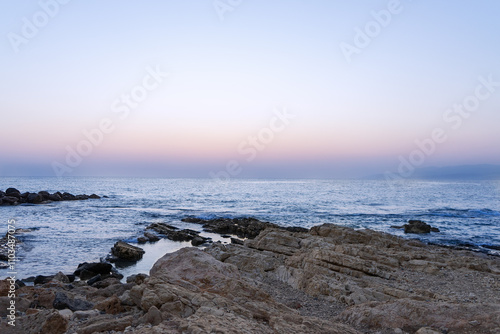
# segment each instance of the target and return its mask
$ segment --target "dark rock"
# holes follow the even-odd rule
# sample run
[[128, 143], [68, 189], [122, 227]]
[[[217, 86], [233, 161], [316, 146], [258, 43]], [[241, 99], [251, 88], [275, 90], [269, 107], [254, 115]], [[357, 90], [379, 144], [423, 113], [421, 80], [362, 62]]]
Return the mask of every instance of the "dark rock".
[[103, 198], [108, 198], [110, 197], [105, 195], [103, 196], [101, 197]]
[[53, 201], [61, 201], [62, 199], [62, 198], [59, 194], [55, 193], [56, 194], [49, 194], [47, 199]]
[[0, 198], [6, 196], [6, 193], [0, 190]]
[[431, 232], [440, 232], [440, 230], [439, 229], [435, 227], [431, 227]]
[[42, 203], [44, 199], [43, 198], [40, 194], [30, 193], [27, 198], [27, 202], [33, 204], [38, 204]]
[[88, 197], [91, 199], [100, 199], [101, 197], [95, 194], [92, 194]]
[[93, 304], [87, 301], [80, 299], [70, 299], [67, 294], [61, 291], [56, 292], [56, 293], [53, 305], [54, 308], [59, 310], [68, 308], [72, 311], [81, 311], [88, 310], [93, 308]]
[[145, 237], [151, 242], [155, 242], [160, 240], [160, 238], [154, 234], [149, 232], [144, 232], [144, 237]]
[[286, 230], [290, 232], [304, 233], [308, 233], [309, 231], [309, 229], [301, 227], [293, 226], [289, 227], [285, 227], [285, 231]]
[[191, 240], [191, 244], [194, 246], [198, 246], [204, 244], [206, 241], [206, 239], [200, 236], [196, 236]]
[[110, 273], [112, 269], [112, 265], [108, 263], [101, 262], [97, 262], [89, 263], [84, 262], [78, 266], [77, 270], [75, 270], [74, 275], [79, 276], [80, 276], [82, 271], [85, 270], [94, 273], [93, 277], [97, 274], [106, 275], [110, 274]]
[[5, 192], [7, 196], [13, 196], [17, 197], [19, 196], [20, 198], [21, 194], [20, 191], [15, 188], [8, 188]]
[[42, 275], [38, 275], [34, 280], [34, 283], [35, 285], [40, 284], [44, 284], [50, 282], [54, 277], [54, 275], [46, 276]]
[[232, 219], [226, 218], [217, 218], [219, 219], [207, 220], [201, 220], [197, 223], [203, 224], [204, 230], [211, 232], [222, 234], [231, 234], [236, 235], [241, 238], [248, 238], [252, 239], [256, 237], [259, 233], [265, 229], [270, 227], [277, 228], [281, 228], [280, 226], [267, 222], [262, 222], [254, 218], [236, 218]]
[[143, 236], [144, 237], [138, 237], [137, 239], [138, 243], [143, 244], [149, 241], [149, 239]]
[[101, 278], [102, 278], [100, 274], [99, 274], [95, 276], [89, 279], [88, 279], [87, 283], [88, 285], [92, 285], [97, 282], [101, 280]]
[[85, 269], [83, 269], [82, 271], [81, 269], [79, 276], [81, 280], [87, 280], [95, 276], [97, 274], [93, 272]]
[[224, 234], [220, 236], [223, 238], [231, 238], [231, 236], [229, 235]]
[[61, 196], [64, 201], [76, 200], [76, 197], [73, 195], [69, 193], [65, 192]]
[[15, 205], [20, 200], [16, 197], [10, 196], [6, 196], [2, 198], [2, 201], [5, 206], [5, 204], [10, 205]]
[[15, 283], [16, 289], [26, 286], [24, 282], [18, 279], [18, 280], [15, 281]]
[[181, 221], [191, 223], [199, 223], [203, 222], [203, 220], [199, 218], [193, 217], [186, 217], [182, 219], [181, 220]]
[[68, 278], [70, 283], [73, 282], [74, 282], [75, 278], [75, 275], [73, 274], [69, 274], [65, 276], [69, 277]]
[[41, 191], [37, 193], [41, 196], [42, 196], [42, 197], [44, 201], [49, 200], [49, 196], [50, 196], [49, 192], [45, 191]]
[[89, 199], [89, 196], [84, 194], [82, 195], [77, 195], [75, 196], [75, 200], [85, 200]]
[[234, 238], [232, 238], [230, 239], [232, 244], [244, 245], [244, 241], [240, 239]]
[[199, 234], [199, 232], [187, 229], [181, 230], [173, 226], [163, 223], [153, 223], [146, 228], [151, 229], [165, 236], [169, 239], [175, 241], [190, 241]]
[[431, 232], [432, 228], [430, 225], [422, 221], [418, 220], [410, 220], [407, 225], [406, 223], [404, 226], [404, 233], [422, 234], [429, 233]]
[[112, 254], [120, 259], [130, 261], [135, 261], [140, 260], [145, 252], [144, 250], [140, 248], [126, 243], [122, 241], [117, 241], [111, 250]]

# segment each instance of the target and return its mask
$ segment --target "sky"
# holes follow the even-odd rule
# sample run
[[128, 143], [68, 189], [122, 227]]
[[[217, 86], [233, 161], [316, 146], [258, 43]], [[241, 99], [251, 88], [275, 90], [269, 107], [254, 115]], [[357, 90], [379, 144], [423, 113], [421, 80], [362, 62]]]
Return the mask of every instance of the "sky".
[[471, 164], [500, 164], [500, 61], [500, 3], [486, 0], [468, 1], [392, 0], [388, 1], [278, 0], [104, 1], [98, 0], [0, 1], [0, 176], [14, 175], [214, 177], [223, 179], [235, 177], [352, 177], [394, 170], [403, 177], [417, 167]]

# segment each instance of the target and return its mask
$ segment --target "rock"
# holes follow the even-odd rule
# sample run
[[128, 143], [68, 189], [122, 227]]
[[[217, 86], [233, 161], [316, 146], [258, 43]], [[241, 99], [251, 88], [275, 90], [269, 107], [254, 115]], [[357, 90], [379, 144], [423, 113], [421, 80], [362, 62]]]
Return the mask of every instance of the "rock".
[[244, 243], [244, 241], [243, 240], [231, 237], [230, 239], [232, 244], [234, 244], [243, 245]]
[[59, 281], [63, 283], [70, 283], [70, 279], [64, 274], [62, 272], [58, 272], [54, 277], [53, 279]]
[[[404, 225], [404, 233], [423, 234], [432, 232], [431, 231], [432, 227], [428, 224], [422, 221], [418, 220], [411, 220], [408, 222], [409, 223]], [[438, 231], [440, 230], [434, 229]]]
[[148, 311], [143, 317], [141, 320], [141, 323], [148, 323], [154, 326], [159, 325], [162, 321], [162, 315], [158, 308], [154, 306], [151, 306]]
[[204, 220], [190, 219], [191, 222], [203, 225], [204, 230], [211, 232], [222, 234], [231, 234], [236, 235], [241, 238], [255, 238], [260, 232], [269, 227], [280, 228], [278, 225], [266, 222], [262, 222], [254, 218], [236, 218], [232, 219], [226, 218], [221, 218], [210, 220]]
[[203, 221], [202, 219], [194, 217], [186, 217], [182, 219], [181, 220], [181, 221], [191, 223], [199, 223]]
[[2, 197], [2, 204], [5, 205], [5, 204], [10, 205], [14, 205], [19, 202], [19, 198], [12, 196], [4, 196], [6, 197]]
[[50, 282], [55, 276], [53, 275], [49, 276], [39, 275], [35, 277], [34, 283], [35, 285], [40, 284], [44, 284]]
[[116, 296], [112, 296], [108, 298], [96, 304], [95, 304], [94, 308], [98, 310], [102, 311], [108, 314], [117, 314], [121, 312], [122, 312], [121, 302], [119, 298]]
[[89, 279], [88, 278], [87, 284], [91, 286], [95, 284], [93, 283], [96, 283], [101, 280], [101, 276], [102, 275], [98, 274], [93, 277]]
[[74, 299], [70, 299], [67, 294], [61, 291], [55, 293], [55, 298], [53, 302], [53, 307], [59, 310], [68, 308], [72, 311], [77, 311], [88, 310], [93, 308], [93, 304], [85, 300], [80, 299], [76, 298]]
[[417, 334], [442, 334], [442, 332], [438, 330], [436, 330], [430, 327], [423, 327], [421, 328], [414, 333]]
[[91, 199], [100, 199], [101, 197], [95, 194], [92, 194], [88, 197]]
[[138, 237], [137, 240], [138, 243], [143, 244], [149, 241], [149, 239], [145, 237]]
[[40, 194], [30, 193], [27, 198], [27, 202], [33, 204], [39, 204], [43, 202], [43, 198]]
[[128, 261], [136, 261], [140, 260], [145, 252], [144, 250], [138, 247], [134, 246], [133, 246], [122, 241], [118, 241], [111, 250], [112, 254], [120, 259]]
[[149, 242], [155, 242], [160, 240], [159, 237], [152, 233], [148, 232], [144, 232], [144, 237], [148, 239]]
[[141, 273], [137, 274], [135, 274], [128, 277], [127, 276], [126, 282], [129, 283], [134, 283], [138, 285], [142, 284], [143, 283], [145, 279], [149, 277], [149, 275]]
[[199, 246], [207, 242], [208, 239], [200, 236], [196, 236], [191, 240], [191, 244], [194, 246]]
[[21, 195], [20, 191], [15, 188], [8, 188], [5, 192], [6, 196], [13, 196], [20, 197]]
[[105, 275], [109, 275], [112, 269], [112, 265], [108, 263], [102, 262], [97, 262], [89, 263], [85, 262], [80, 264], [79, 263], [77, 270], [75, 270], [74, 275], [79, 276], [81, 275], [81, 272], [85, 270], [91, 273], [91, 276], [87, 278], [93, 277], [98, 274]]
[[65, 192], [64, 192], [61, 197], [62, 197], [62, 200], [67, 201], [76, 200], [76, 196], [73, 195], [69, 193]]
[[163, 223], [153, 223], [148, 226], [147, 229], [152, 229], [160, 234], [164, 235], [169, 239], [175, 241], [191, 241], [194, 237], [198, 236], [199, 232], [187, 229], [180, 230], [173, 226]]
[[59, 310], [59, 314], [64, 318], [68, 320], [70, 320], [73, 316], [73, 311], [72, 311], [69, 309], [62, 309], [64, 310]]
[[52, 310], [44, 310], [34, 314], [28, 315], [24, 321], [19, 321], [18, 324], [20, 333], [29, 333], [52, 334], [61, 334], [65, 333], [68, 327], [68, 319], [62, 316], [58, 311]]
[[122, 331], [133, 323], [134, 319], [133, 315], [129, 315], [123, 317], [114, 319], [112, 318], [97, 319], [89, 324], [83, 325], [79, 328], [78, 334], [90, 334], [97, 333], [114, 331], [114, 332], [118, 331]]
[[92, 310], [80, 311], [75, 311], [73, 315], [74, 318], [79, 320], [82, 319], [91, 318], [99, 315], [100, 313], [99, 311], [95, 309], [90, 309]]
[[56, 194], [49, 194], [48, 199], [48, 200], [55, 201], [61, 201], [62, 199], [62, 198], [59, 194], [55, 193]]
[[50, 196], [49, 192], [45, 191], [39, 191], [38, 193], [41, 197], [42, 195], [42, 200], [44, 201], [49, 200], [49, 196]]

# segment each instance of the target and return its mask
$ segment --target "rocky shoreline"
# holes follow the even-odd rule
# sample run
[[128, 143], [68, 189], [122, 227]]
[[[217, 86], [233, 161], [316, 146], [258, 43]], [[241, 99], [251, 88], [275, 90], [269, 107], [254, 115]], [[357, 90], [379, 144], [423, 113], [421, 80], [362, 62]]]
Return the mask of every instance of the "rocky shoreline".
[[[148, 275], [132, 275], [122, 284], [120, 276], [109, 263], [81, 264], [73, 274], [39, 278], [34, 286], [25, 286], [21, 281], [16, 284], [16, 328], [7, 324], [9, 280], [0, 281], [0, 333], [212, 333], [419, 333], [500, 333], [500, 258], [470, 251], [448, 249], [369, 230], [359, 230], [327, 224], [307, 229], [285, 228], [247, 218], [242, 220], [197, 221], [207, 229], [246, 238], [230, 244], [204, 242], [204, 248], [190, 247], [166, 255], [156, 262]], [[167, 237], [171, 230], [163, 236], [153, 229], [146, 232], [155, 237]], [[125, 254], [132, 254], [125, 245]], [[117, 248], [112, 254], [121, 254]]]
[[51, 194], [46, 191], [41, 191], [37, 193], [33, 193], [27, 192], [21, 193], [18, 189], [14, 188], [8, 188], [5, 192], [0, 190], [0, 205], [17, 205], [26, 203], [33, 204], [47, 204], [52, 202], [61, 201], [85, 200], [92, 199], [100, 199], [101, 197], [95, 194], [89, 195], [84, 194], [80, 195], [75, 195], [65, 192], [56, 192]]

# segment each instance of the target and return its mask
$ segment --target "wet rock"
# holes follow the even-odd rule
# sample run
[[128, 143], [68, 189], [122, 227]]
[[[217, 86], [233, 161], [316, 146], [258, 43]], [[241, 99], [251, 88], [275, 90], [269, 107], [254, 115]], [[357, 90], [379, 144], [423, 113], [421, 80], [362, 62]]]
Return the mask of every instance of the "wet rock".
[[143, 244], [149, 241], [149, 239], [145, 237], [138, 237], [137, 240], [138, 243]]
[[222, 234], [231, 234], [236, 235], [241, 238], [248, 238], [252, 239], [256, 237], [260, 232], [269, 227], [280, 228], [278, 225], [267, 222], [262, 222], [254, 218], [236, 218], [232, 219], [226, 218], [217, 218], [219, 219], [207, 220], [191, 220], [190, 222], [199, 224], [203, 224], [204, 230], [211, 232]]
[[95, 194], [92, 194], [88, 197], [91, 199], [100, 199], [101, 197]]
[[6, 188], [5, 194], [8, 196], [14, 196], [19, 197], [21, 196], [21, 192], [18, 189], [14, 188], [8, 188], [7, 190]]
[[118, 258], [123, 260], [130, 261], [136, 261], [140, 260], [145, 252], [144, 250], [138, 247], [129, 244], [122, 241], [117, 241], [111, 250], [112, 254]]
[[148, 232], [144, 232], [144, 237], [148, 239], [149, 242], [154, 242], [159, 241], [159, 237], [152, 233]]
[[151, 229], [173, 241], [191, 241], [194, 237], [198, 236], [199, 232], [187, 229], [180, 230], [173, 226], [163, 223], [153, 223], [148, 226], [147, 229]]
[[65, 192], [61, 196], [64, 201], [69, 201], [76, 200], [76, 196], [75, 196], [72, 194]]
[[59, 194], [55, 193], [56, 194], [49, 194], [47, 199], [51, 201], [61, 201], [62, 199], [62, 198]]
[[[430, 233], [432, 229], [432, 227], [428, 224], [422, 221], [418, 220], [411, 220], [408, 222], [409, 223], [404, 225], [404, 233], [423, 234]], [[438, 232], [439, 230], [435, 228], [434, 231]]]
[[199, 246], [205, 243], [209, 240], [208, 238], [204, 238], [200, 236], [196, 236], [191, 240], [191, 244], [194, 246]]
[[[109, 275], [112, 269], [112, 265], [108, 263], [102, 262], [97, 262], [89, 263], [85, 262], [80, 264], [79, 263], [77, 270], [75, 270], [74, 275], [79, 276], [81, 276], [82, 271], [88, 271], [93, 276], [87, 277], [87, 279], [94, 276], [98, 274], [105, 275]], [[84, 279], [86, 278], [81, 278]]]
[[19, 198], [11, 196], [6, 196], [2, 198], [2, 204], [5, 205], [14, 205], [18, 203], [19, 199]]

